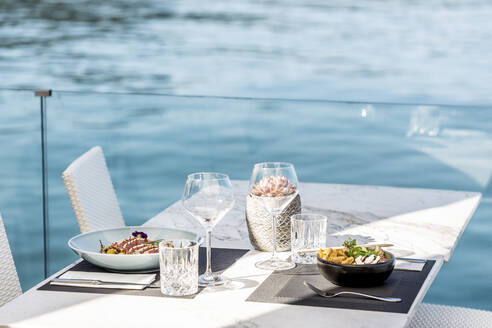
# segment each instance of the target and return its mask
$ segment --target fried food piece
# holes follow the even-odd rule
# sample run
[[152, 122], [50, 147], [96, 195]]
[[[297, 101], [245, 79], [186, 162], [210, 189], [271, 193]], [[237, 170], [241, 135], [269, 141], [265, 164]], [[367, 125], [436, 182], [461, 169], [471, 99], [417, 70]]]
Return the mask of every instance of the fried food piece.
[[328, 258], [328, 261], [336, 263], [340, 263], [341, 264], [346, 258], [346, 256], [332, 256]]
[[320, 249], [318, 253], [319, 257], [325, 260], [326, 260], [331, 256], [332, 250], [331, 248], [326, 248], [328, 249]]
[[353, 257], [350, 257], [346, 258], [343, 262], [342, 260], [342, 264], [353, 264], [355, 260]]
[[334, 248], [329, 248], [325, 249], [320, 249], [318, 253], [319, 257], [323, 259], [330, 262], [342, 264], [354, 264], [356, 260], [352, 257], [347, 256], [344, 249], [340, 248], [332, 249]]
[[338, 258], [336, 257], [328, 257], [330, 258], [326, 259], [327, 261], [331, 262], [338, 263]]
[[[343, 249], [338, 248], [336, 249], [328, 248], [326, 249], [320, 249], [318, 253], [319, 257], [323, 259], [330, 262], [338, 263], [342, 263], [348, 259], [348, 258]], [[353, 263], [353, 258], [352, 260], [348, 260], [352, 263]]]

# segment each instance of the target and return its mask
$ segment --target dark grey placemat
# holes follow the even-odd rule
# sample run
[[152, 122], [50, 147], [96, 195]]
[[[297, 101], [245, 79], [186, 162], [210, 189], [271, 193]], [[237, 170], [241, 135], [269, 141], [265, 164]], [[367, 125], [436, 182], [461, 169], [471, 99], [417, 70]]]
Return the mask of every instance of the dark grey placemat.
[[[163, 297], [160, 291], [160, 288], [146, 288], [142, 290], [121, 290], [115, 289], [91, 288], [52, 285], [48, 282], [37, 289], [39, 290], [48, 291], [71, 292], [76, 292], [102, 294], [118, 294], [125, 295], [148, 296], [154, 296]], [[228, 268], [233, 264], [249, 250], [240, 249], [212, 248], [212, 270], [215, 272], [223, 271]], [[105, 270], [90, 263], [84, 260], [67, 271], [78, 271], [101, 272], [106, 272]], [[202, 246], [199, 250], [199, 272], [202, 273], [205, 271], [206, 263], [206, 250]], [[183, 297], [185, 298], [194, 298], [202, 289], [200, 287], [197, 294]], [[157, 279], [159, 279], [159, 275], [157, 275]]]
[[[247, 301], [326, 307], [388, 312], [401, 313], [408, 313], [415, 299], [433, 266], [436, 261], [428, 260], [421, 272], [401, 271], [395, 269], [383, 285], [363, 288], [340, 287], [331, 283], [320, 275], [316, 265], [299, 265], [291, 270], [274, 272], [250, 295]], [[325, 298], [318, 296], [303, 284], [304, 279], [323, 290], [334, 293], [340, 291], [354, 291], [386, 297], [397, 297], [403, 300], [399, 303], [389, 303], [352, 296], [343, 296], [332, 298]]]

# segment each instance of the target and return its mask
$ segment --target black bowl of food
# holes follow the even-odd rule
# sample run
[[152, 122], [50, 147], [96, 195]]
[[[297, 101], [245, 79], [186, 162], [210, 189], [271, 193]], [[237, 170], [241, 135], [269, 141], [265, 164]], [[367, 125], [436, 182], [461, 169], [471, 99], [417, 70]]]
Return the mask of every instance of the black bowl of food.
[[391, 274], [394, 268], [395, 263], [393, 254], [378, 247], [365, 247], [356, 245], [355, 240], [349, 239], [344, 244], [344, 248], [334, 249], [331, 248], [320, 250], [317, 257], [317, 265], [321, 274], [328, 280], [334, 284], [341, 286], [356, 287], [368, 287], [382, 284]]

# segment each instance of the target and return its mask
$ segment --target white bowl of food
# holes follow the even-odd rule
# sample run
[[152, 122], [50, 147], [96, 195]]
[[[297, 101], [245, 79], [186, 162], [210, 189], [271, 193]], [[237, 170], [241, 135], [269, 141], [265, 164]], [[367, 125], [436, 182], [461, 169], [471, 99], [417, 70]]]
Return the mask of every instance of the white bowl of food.
[[127, 226], [128, 227], [106, 229], [93, 231], [75, 236], [68, 241], [68, 246], [77, 254], [84, 259], [93, 264], [102, 267], [111, 271], [124, 271], [128, 272], [135, 271], [155, 271], [159, 269], [158, 245], [160, 241], [183, 240], [191, 240], [201, 243], [201, 238], [194, 233], [181, 230], [157, 227]]

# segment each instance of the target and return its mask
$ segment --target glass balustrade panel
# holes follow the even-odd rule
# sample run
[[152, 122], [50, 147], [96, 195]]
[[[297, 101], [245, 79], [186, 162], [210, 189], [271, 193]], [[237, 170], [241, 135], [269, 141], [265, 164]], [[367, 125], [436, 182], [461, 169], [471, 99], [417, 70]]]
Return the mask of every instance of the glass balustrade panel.
[[[127, 225], [142, 224], [180, 198], [186, 175], [196, 171], [218, 171], [228, 173], [232, 179], [249, 179], [253, 164], [262, 161], [287, 161], [295, 164], [301, 182], [335, 183], [480, 191], [484, 194], [484, 199], [455, 251], [451, 262], [446, 265], [425, 300], [430, 302], [478, 307], [490, 303], [488, 296], [483, 294], [478, 281], [485, 282], [484, 269], [470, 264], [478, 259], [466, 255], [479, 251], [486, 245], [487, 237], [483, 228], [492, 215], [490, 182], [492, 157], [491, 112], [488, 107], [436, 106], [409, 104], [380, 104], [374, 103], [175, 96], [132, 94], [55, 92], [48, 102], [48, 154], [50, 218], [50, 272], [55, 271], [77, 258], [66, 246], [66, 240], [80, 232], [61, 178], [61, 173], [72, 161], [95, 145], [103, 148], [116, 193]], [[472, 289], [476, 297], [464, 299], [459, 294]], [[453, 287], [456, 280], [463, 281], [459, 288]], [[490, 273], [492, 264], [483, 263]], [[464, 275], [475, 278], [463, 280]]]
[[42, 189], [41, 147], [40, 130], [40, 98], [34, 96], [34, 91], [0, 90], [0, 143], [1, 147], [0, 166], [0, 210], [6, 230], [14, 260], [23, 290], [28, 289], [44, 278], [43, 228]]

